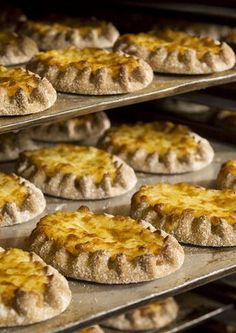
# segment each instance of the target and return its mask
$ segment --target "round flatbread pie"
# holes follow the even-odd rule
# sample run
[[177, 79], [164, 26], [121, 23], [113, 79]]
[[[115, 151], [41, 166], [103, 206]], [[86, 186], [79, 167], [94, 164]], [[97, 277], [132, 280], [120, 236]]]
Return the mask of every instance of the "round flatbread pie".
[[43, 111], [51, 106], [55, 103], [57, 96], [56, 92], [49, 81], [45, 78], [42, 78], [35, 74], [22, 68], [7, 68], [3, 66], [0, 66], [0, 116], [8, 116], [25, 115], [39, 112]]
[[214, 151], [207, 140], [192, 132], [186, 126], [174, 124], [170, 122], [161, 122], [143, 123], [138, 123], [111, 127], [105, 134], [99, 143], [100, 147], [120, 157], [136, 170], [144, 172], [167, 174], [181, 173], [198, 170], [206, 166], [212, 162], [214, 155]]
[[127, 34], [120, 37], [114, 45], [114, 51], [122, 51], [128, 54], [139, 57], [145, 60], [152, 68], [156, 72], [179, 74], [207, 74], [224, 71], [231, 68], [235, 65], [235, 55], [232, 49], [225, 43], [220, 42], [207, 37], [198, 37], [189, 35], [183, 32], [170, 30], [162, 30], [158, 31], [152, 31], [147, 33], [131, 34]]
[[52, 142], [71, 142], [78, 141], [82, 144], [96, 144], [98, 140], [110, 126], [110, 122], [108, 118], [104, 112], [96, 112], [96, 113], [78, 117], [76, 118], [54, 122], [50, 124], [37, 126], [32, 128], [30, 132], [30, 137], [37, 141]]
[[184, 259], [184, 251], [174, 237], [169, 235], [163, 231], [157, 230], [144, 221], [140, 222], [134, 220], [127, 216], [114, 216], [106, 214], [96, 214], [92, 212], [86, 207], [81, 207], [78, 211], [70, 212], [63, 211], [50, 214], [41, 219], [29, 237], [29, 247], [47, 262], [57, 269], [65, 276], [81, 280], [91, 281], [99, 283], [114, 284], [121, 284], [134, 283], [153, 280], [167, 275], [177, 270], [182, 266]]
[[14, 132], [8, 133], [4, 133], [0, 135], [0, 162], [5, 162], [14, 160], [18, 158], [19, 157], [19, 153], [25, 150], [32, 150], [40, 147], [29, 137], [29, 136], [27, 132], [21, 131], [22, 132], [12, 133]]
[[104, 333], [103, 329], [100, 326], [96, 325], [94, 326], [92, 326], [87, 328], [81, 329], [83, 330], [74, 331], [74, 333]]
[[217, 177], [217, 183], [220, 189], [232, 189], [236, 191], [236, 160], [229, 160], [223, 164], [221, 168]]
[[119, 33], [112, 23], [98, 20], [94, 18], [88, 19], [78, 18], [80, 19], [70, 19], [72, 18], [56, 22], [32, 21], [28, 20], [21, 26], [20, 32], [34, 39], [41, 50], [46, 50], [68, 48], [66, 47], [74, 46], [82, 49], [88, 47], [111, 48], [118, 37]]
[[32, 252], [28, 252], [15, 248], [6, 249], [0, 248], [0, 291], [1, 297], [0, 304], [1, 308], [0, 315], [0, 327], [27, 325], [45, 320], [53, 317], [64, 311], [68, 306], [71, 300], [71, 293], [66, 279], [52, 267], [47, 265], [39, 256]]
[[43, 212], [46, 206], [46, 202], [42, 192], [32, 184], [28, 181], [12, 173], [8, 174], [0, 172], [0, 227], [12, 225], [29, 221]]
[[70, 144], [60, 144], [55, 146], [31, 151], [26, 151], [20, 154], [17, 169], [17, 173], [33, 182], [37, 187], [41, 188], [44, 193], [60, 197], [71, 199], [101, 199], [120, 195], [125, 193], [134, 187], [137, 181], [136, 175], [131, 167], [117, 157], [97, 148], [93, 147], [78, 146]]
[[181, 242], [194, 245], [223, 247], [224, 246], [236, 246], [236, 217], [235, 208], [236, 192], [229, 190], [213, 190], [186, 183], [169, 184], [167, 183], [159, 183], [155, 185], [144, 186], [132, 196], [131, 211], [131, 217], [138, 219], [145, 219], [156, 227], [160, 228], [173, 235]]
[[30, 60], [38, 51], [37, 45], [36, 44], [33, 40], [26, 36], [22, 36], [15, 34], [17, 33], [9, 32], [0, 32], [0, 64], [5, 65], [3, 66], [13, 65], [26, 62]]
[[169, 297], [169, 298], [151, 303], [125, 313], [115, 317], [112, 317], [102, 322], [103, 326], [115, 329], [122, 331], [143, 331], [157, 329], [164, 327], [172, 322], [177, 317], [178, 311], [178, 306], [173, 297]]
[[141, 59], [116, 52], [112, 52], [102, 49], [89, 48], [79, 49], [71, 47], [66, 49], [37, 53], [28, 64], [27, 68], [41, 76], [45, 76], [52, 84], [56, 90], [63, 92], [74, 93], [89, 95], [105, 95], [126, 93], [136, 91], [144, 88], [151, 83], [153, 76], [153, 72], [150, 66]]

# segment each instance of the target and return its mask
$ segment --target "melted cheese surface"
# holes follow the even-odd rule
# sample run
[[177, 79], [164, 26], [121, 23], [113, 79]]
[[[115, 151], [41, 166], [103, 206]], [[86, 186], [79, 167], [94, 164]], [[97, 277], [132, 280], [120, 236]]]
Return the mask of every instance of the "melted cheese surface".
[[158, 184], [149, 186], [145, 186], [140, 189], [136, 198], [138, 202], [143, 201], [148, 203], [149, 205], [154, 206], [160, 204], [161, 206], [161, 214], [170, 215], [176, 215], [178, 216], [182, 214], [184, 210], [191, 210], [191, 214], [195, 217], [199, 217], [205, 215], [212, 217], [222, 218], [227, 222], [231, 224], [236, 224], [236, 208], [235, 204], [236, 200], [236, 192], [229, 190], [213, 190], [195, 186], [187, 183], [167, 184], [169, 183], [160, 183]]
[[60, 144], [52, 147], [29, 151], [24, 152], [23, 155], [35, 165], [44, 170], [48, 176], [53, 176], [61, 172], [66, 174], [73, 173], [79, 178], [86, 176], [91, 176], [94, 180], [97, 183], [101, 182], [105, 174], [109, 174], [112, 179], [115, 178], [117, 171], [116, 162], [113, 161], [113, 156], [105, 151], [92, 147], [85, 147], [68, 144]]
[[131, 71], [136, 68], [139, 64], [139, 60], [131, 56], [122, 55], [114, 52], [110, 52], [106, 50], [95, 48], [88, 48], [80, 49], [73, 47], [57, 50], [53, 50], [45, 52], [41, 52], [36, 55], [36, 58], [41, 61], [53, 66], [54, 65], [64, 70], [70, 65], [72, 65], [81, 70], [89, 67], [94, 73], [99, 69], [103, 68], [107, 68], [112, 75], [117, 76], [122, 66], [126, 66], [129, 71]]
[[109, 251], [113, 257], [121, 253], [125, 254], [131, 259], [144, 254], [158, 254], [162, 247], [164, 238], [145, 229], [138, 223], [129, 217], [113, 216], [102, 214], [95, 214], [86, 209], [81, 209], [76, 212], [59, 212], [48, 215], [40, 220], [36, 228], [61, 246], [66, 248], [69, 252], [76, 255], [82, 252], [95, 252], [101, 250]]
[[222, 167], [221, 172], [223, 174], [231, 174], [236, 175], [236, 160], [231, 160], [227, 161]]
[[188, 153], [197, 151], [198, 145], [197, 141], [192, 137], [188, 128], [184, 126], [178, 125], [168, 122], [154, 122], [152, 123], [139, 123], [132, 125], [124, 125], [117, 127], [113, 127], [106, 132], [106, 136], [109, 137], [114, 148], [120, 149], [124, 149], [127, 151], [132, 153], [141, 148], [150, 153], [158, 152], [161, 157], [171, 150], [175, 152], [178, 158], [184, 156]]
[[26, 199], [28, 192], [26, 188], [23, 184], [20, 184], [19, 179], [11, 174], [7, 174], [3, 173], [0, 172], [0, 208], [2, 208], [5, 204], [9, 203], [14, 202], [18, 207], [21, 206]]
[[12, 45], [16, 45], [19, 41], [21, 38], [17, 35], [13, 33], [9, 32], [6, 32], [0, 31], [0, 44], [1, 46]]
[[98, 333], [103, 332], [101, 329], [95, 326], [91, 326], [93, 327], [84, 328], [84, 329], [78, 331], [78, 333]]
[[45, 269], [46, 265], [39, 262], [33, 262], [31, 258], [29, 253], [16, 248], [12, 248], [7, 250], [0, 253], [0, 291], [1, 301], [9, 305], [14, 296], [16, 291], [20, 289], [21, 290], [27, 292], [31, 292], [35, 293], [39, 295], [41, 299], [46, 289], [46, 286], [48, 282], [48, 278], [45, 273]]
[[13, 96], [18, 90], [23, 89], [26, 93], [30, 94], [34, 88], [36, 88], [38, 84], [39, 80], [34, 75], [29, 73], [25, 70], [22, 68], [7, 68], [3, 66], [0, 66], [0, 89], [2, 88], [6, 90], [8, 96]]
[[176, 31], [170, 30], [165, 30], [163, 31], [152, 31], [148, 33], [131, 34], [125, 35], [120, 39], [126, 42], [142, 46], [146, 48], [151, 51], [154, 51], [162, 47], [164, 47], [170, 52], [177, 50], [182, 54], [189, 49], [193, 49], [196, 51], [199, 58], [203, 57], [207, 52], [211, 52], [217, 54], [221, 51], [221, 44], [218, 42], [208, 37], [198, 37], [189, 35], [183, 32]]

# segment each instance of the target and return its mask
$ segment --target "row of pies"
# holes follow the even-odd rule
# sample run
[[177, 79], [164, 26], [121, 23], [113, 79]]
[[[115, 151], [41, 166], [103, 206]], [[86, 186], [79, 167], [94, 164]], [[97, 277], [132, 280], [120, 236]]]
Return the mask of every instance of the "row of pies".
[[[224, 71], [231, 68], [235, 65], [235, 55], [232, 49], [226, 44], [207, 37], [195, 37], [184, 32], [168, 29], [154, 29], [148, 32], [136, 34], [127, 34], [119, 37], [117, 29], [110, 23], [94, 19], [88, 20], [65, 19], [59, 22], [38, 22], [26, 20], [19, 28], [19, 35], [12, 32], [0, 31], [0, 64], [9, 65], [29, 61], [26, 66], [26, 70], [22, 68], [12, 68], [0, 67], [0, 100], [1, 104], [0, 115], [4, 116], [29, 114], [45, 110], [54, 104], [57, 96], [56, 90], [60, 92], [88, 95], [99, 95], [120, 94], [132, 92], [142, 89], [149, 85], [153, 79], [153, 72], [179, 74], [206, 74]], [[113, 51], [106, 50], [107, 47], [113, 47]], [[38, 46], [44, 51], [38, 53]]]

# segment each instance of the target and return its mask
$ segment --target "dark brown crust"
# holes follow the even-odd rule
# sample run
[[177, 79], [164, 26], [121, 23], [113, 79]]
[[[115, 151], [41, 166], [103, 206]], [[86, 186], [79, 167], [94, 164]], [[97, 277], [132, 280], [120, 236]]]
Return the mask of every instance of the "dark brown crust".
[[[9, 43], [0, 44], [0, 64], [6, 66], [18, 64], [27, 62], [28, 61], [38, 52], [38, 48], [36, 43], [33, 40], [26, 36], [21, 36], [17, 35], [14, 33], [8, 33], [8, 37]], [[11, 38], [16, 38], [15, 43], [11, 43]]]
[[19, 208], [14, 201], [5, 203], [0, 209], [0, 227], [12, 225], [29, 221], [43, 212], [46, 206], [46, 202], [43, 193], [36, 187], [28, 181], [14, 174], [11, 175], [20, 182], [18, 183], [26, 187], [28, 194], [22, 205]]
[[[105, 67], [99, 69], [93, 74], [89, 65], [81, 70], [72, 64], [69, 65], [63, 70], [56, 66], [53, 66], [45, 62], [40, 61], [36, 55], [27, 65], [28, 69], [44, 77], [44, 76], [51, 82], [55, 89], [62, 92], [67, 92], [88, 95], [101, 95], [120, 94], [137, 91], [146, 87], [152, 82], [153, 76], [153, 72], [150, 66], [146, 62], [139, 58], [137, 67], [130, 73], [126, 65], [120, 65], [118, 77], [113, 78], [108, 69]], [[121, 54], [119, 55], [123, 57], [129, 55]]]
[[149, 228], [153, 232], [164, 237], [164, 244], [162, 249], [158, 255], [145, 254], [128, 261], [126, 254], [120, 253], [114, 259], [109, 251], [102, 250], [93, 252], [82, 252], [77, 255], [73, 255], [63, 247], [57, 244], [57, 242], [49, 238], [36, 227], [31, 234], [29, 238], [29, 246], [31, 250], [35, 252], [47, 262], [60, 271], [65, 276], [81, 280], [110, 284], [123, 284], [134, 283], [152, 280], [166, 276], [177, 270], [182, 266], [184, 259], [184, 251], [174, 237], [167, 234], [163, 231], [154, 229], [149, 223], [142, 221], [143, 228]]
[[[9, 306], [8, 306], [1, 302], [0, 323], [0, 327], [27, 325], [45, 320], [53, 317], [64, 311], [69, 305], [71, 298], [71, 293], [66, 279], [51, 266], [46, 266], [45, 274], [49, 277], [50, 281], [47, 286], [46, 291], [43, 296], [43, 306], [38, 303], [38, 295], [32, 292], [26, 292], [20, 289], [15, 293], [15, 297]], [[43, 260], [33, 252], [31, 252], [32, 262], [43, 262]], [[0, 248], [0, 252], [4, 251], [4, 249]]]
[[[15, 94], [10, 97], [5, 89], [5, 88], [0, 89], [0, 116], [8, 116], [25, 115], [40, 112], [45, 110], [52, 106], [55, 103], [57, 96], [56, 92], [49, 81], [45, 78], [42, 78], [35, 74], [28, 71], [29, 74], [34, 76], [38, 83], [36, 87], [32, 91], [31, 93], [26, 92], [20, 87]], [[22, 71], [26, 71], [23, 69], [22, 67]]]
[[136, 219], [144, 219], [156, 227], [157, 227], [170, 233], [170, 226], [174, 226], [171, 231], [178, 241], [188, 244], [192, 244], [202, 246], [222, 247], [227, 246], [236, 246], [236, 224], [230, 224], [225, 220], [215, 216], [203, 215], [199, 217], [194, 217], [194, 209], [189, 208], [182, 211], [181, 215], [167, 214], [162, 214], [162, 202], [154, 206], [148, 204], [148, 198], [140, 201], [140, 197], [141, 193], [138, 191], [133, 196], [131, 202], [131, 216]]
[[156, 311], [147, 305], [145, 306], [145, 310], [141, 307], [127, 312], [116, 317], [110, 318], [102, 322], [103, 326], [116, 329], [122, 331], [143, 331], [155, 329], [159, 329], [167, 325], [173, 321], [177, 317], [178, 311], [178, 306], [173, 297], [171, 297], [158, 302], [160, 307], [156, 309]]
[[169, 53], [165, 47], [160, 47], [155, 50], [157, 51], [150, 51], [146, 48], [140, 45], [125, 42], [121, 36], [114, 45], [114, 51], [121, 51], [141, 58], [147, 62], [152, 68], [154, 72], [170, 73], [177, 74], [188, 74], [192, 75], [199, 74], [207, 74], [219, 72], [232, 68], [235, 64], [235, 55], [230, 46], [225, 43], [221, 43], [221, 50], [219, 54], [215, 54], [209, 50], [202, 59], [198, 59], [195, 49], [188, 48], [183, 55], [177, 49]]

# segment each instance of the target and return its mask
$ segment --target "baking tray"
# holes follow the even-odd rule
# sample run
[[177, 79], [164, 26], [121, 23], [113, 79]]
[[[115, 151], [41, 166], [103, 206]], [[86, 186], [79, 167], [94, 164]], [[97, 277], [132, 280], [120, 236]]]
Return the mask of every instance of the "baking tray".
[[[225, 312], [233, 308], [233, 304], [225, 304], [221, 302], [216, 301], [211, 298], [207, 298], [201, 295], [199, 295], [193, 292], [187, 292], [176, 296], [175, 298], [179, 306], [179, 311], [178, 316], [175, 321], [165, 327], [161, 329], [157, 329], [146, 331], [146, 333], [174, 333], [182, 331], [199, 324], [207, 320]], [[121, 333], [121, 331], [113, 329], [103, 328], [106, 333]]]
[[0, 117], [0, 133], [26, 128], [44, 123], [52, 122], [56, 120], [67, 119], [76, 116], [119, 107], [165, 97], [187, 92], [201, 89], [220, 84], [236, 81], [236, 69], [210, 75], [181, 76], [179, 75], [155, 75], [152, 83], [146, 88], [138, 92], [127, 94], [107, 96], [86, 96], [71, 94], [58, 94], [58, 98], [54, 106], [45, 111], [31, 115], [14, 117]]
[[[75, 329], [87, 326], [104, 318], [138, 306], [147, 302], [186, 291], [236, 272], [236, 248], [213, 249], [213, 248], [190, 246], [184, 246], [186, 258], [183, 267], [175, 273], [169, 276], [152, 282], [126, 285], [101, 285], [93, 283], [81, 282], [70, 280], [70, 285], [73, 294], [73, 298], [70, 306], [64, 313], [53, 319], [37, 324], [21, 328], [1, 329], [0, 332], [9, 333], [42, 333], [73, 332]], [[234, 146], [219, 144], [214, 144], [216, 155], [214, 162], [203, 170], [182, 175], [162, 176], [158, 176], [147, 174], [138, 173], [138, 183], [135, 189], [127, 194], [116, 198], [103, 200], [91, 201], [79, 201], [63, 200], [51, 197], [47, 197], [47, 208], [46, 212], [51, 212], [57, 210], [70, 210], [77, 209], [81, 204], [89, 206], [94, 211], [104, 211], [114, 214], [128, 214], [131, 195], [137, 190], [140, 185], [153, 183], [163, 181], [174, 182], [187, 181], [208, 187], [214, 187], [216, 175], [222, 163], [229, 158], [236, 158], [236, 151]], [[0, 246], [5, 247], [15, 246], [24, 248], [25, 244], [24, 240], [30, 233], [38, 219], [34, 221], [15, 226], [2, 228], [0, 230]], [[14, 169], [13, 163], [0, 164], [0, 170], [5, 170], [9, 171]]]

